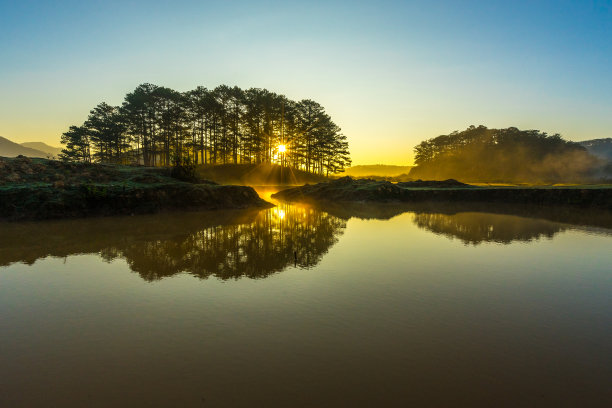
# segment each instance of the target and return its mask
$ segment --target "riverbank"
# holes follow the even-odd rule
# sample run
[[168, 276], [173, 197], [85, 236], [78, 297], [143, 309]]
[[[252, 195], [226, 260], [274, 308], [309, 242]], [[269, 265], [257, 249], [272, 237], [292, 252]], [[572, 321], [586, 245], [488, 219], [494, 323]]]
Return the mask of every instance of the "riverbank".
[[31, 159], [23, 156], [16, 158], [0, 158], [0, 219], [9, 220], [68, 218], [128, 214], [152, 213], [166, 210], [185, 209], [210, 210], [256, 207], [272, 206], [260, 198], [253, 188], [244, 186], [222, 185], [203, 180], [191, 183], [180, 181], [171, 177], [170, 169], [79, 163], [71, 163], [42, 159]]
[[420, 181], [400, 183], [362, 179], [356, 180], [349, 177], [344, 177], [337, 180], [287, 189], [272, 195], [274, 199], [289, 201], [333, 202], [467, 202], [508, 203], [538, 205], [557, 205], [612, 210], [612, 186], [607, 185], [532, 187], [485, 187], [469, 185], [452, 180], [440, 181]]

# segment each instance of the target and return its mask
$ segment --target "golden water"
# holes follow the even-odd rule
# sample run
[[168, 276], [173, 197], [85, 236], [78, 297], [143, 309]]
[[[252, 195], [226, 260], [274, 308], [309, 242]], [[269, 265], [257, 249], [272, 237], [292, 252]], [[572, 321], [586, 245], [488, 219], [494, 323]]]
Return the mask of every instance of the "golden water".
[[325, 209], [299, 205], [282, 204], [267, 210], [202, 212], [0, 225], [0, 406], [263, 406], [439, 406], [608, 406], [612, 401], [611, 249], [612, 242], [607, 215], [577, 217], [560, 215], [536, 218], [515, 210], [496, 213], [469, 210], [411, 209], [383, 206], [340, 205]]

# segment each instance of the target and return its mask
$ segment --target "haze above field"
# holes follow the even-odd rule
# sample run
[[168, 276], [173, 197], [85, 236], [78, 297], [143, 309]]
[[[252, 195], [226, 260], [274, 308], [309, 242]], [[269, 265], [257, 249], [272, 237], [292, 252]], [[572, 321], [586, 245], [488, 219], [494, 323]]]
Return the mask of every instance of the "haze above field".
[[402, 174], [408, 174], [413, 166], [384, 165], [382, 164], [374, 164], [372, 165], [357, 165], [346, 169], [345, 173], [350, 176], [357, 177], [376, 176], [391, 177], [398, 176]]
[[222, 84], [267, 88], [295, 100], [309, 98], [320, 102], [348, 137], [354, 165], [373, 163], [413, 164], [412, 148], [422, 140], [481, 124], [494, 128], [538, 129], [576, 141], [609, 137], [612, 126], [612, 74], [612, 18], [610, 2], [505, 1], [431, 2], [420, 1], [346, 2], [246, 2], [216, 3], [184, 1], [158, 3], [142, 2], [51, 2], [33, 1], [0, 3], [0, 56], [0, 133], [17, 143], [39, 141], [55, 146], [69, 125], [81, 122], [91, 108], [101, 101], [119, 105], [126, 91], [146, 81], [184, 91], [200, 85], [212, 87]]

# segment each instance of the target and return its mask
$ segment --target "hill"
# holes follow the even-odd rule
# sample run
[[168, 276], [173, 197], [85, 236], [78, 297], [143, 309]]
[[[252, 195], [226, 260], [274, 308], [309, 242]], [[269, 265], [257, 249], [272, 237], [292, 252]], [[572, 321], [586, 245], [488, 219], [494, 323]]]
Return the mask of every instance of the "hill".
[[415, 147], [415, 166], [408, 175], [415, 179], [442, 180], [452, 178], [465, 182], [512, 183], [534, 183], [538, 184], [591, 182], [609, 177], [610, 166], [606, 169], [606, 163], [588, 152], [586, 148], [577, 143], [566, 141], [557, 134], [552, 135], [536, 130], [520, 130], [514, 127], [503, 129], [489, 129], [485, 126], [471, 127], [463, 131], [457, 131], [424, 141]]
[[43, 151], [24, 146], [13, 142], [5, 138], [0, 136], [0, 156], [9, 157], [15, 157], [21, 155], [29, 157], [45, 158], [50, 155]]
[[204, 179], [223, 184], [235, 184], [255, 186], [276, 185], [299, 185], [307, 183], [319, 182], [328, 180], [326, 177], [291, 168], [268, 164], [222, 164], [220, 165], [202, 165], [198, 166], [197, 171], [198, 176]]
[[104, 164], [74, 163], [36, 158], [21, 157], [14, 158], [0, 157], [0, 220], [39, 219], [146, 213], [178, 209], [188, 209], [209, 210], [272, 206], [260, 198], [253, 188], [245, 186], [223, 186], [203, 180], [185, 182], [174, 178], [170, 168], [153, 168]]
[[394, 177], [409, 173], [413, 166], [384, 165], [382, 164], [376, 164], [372, 165], [358, 165], [350, 167], [345, 170], [345, 174], [352, 177], [366, 177], [371, 176], [390, 177]]
[[40, 151], [48, 154], [53, 157], [58, 158], [63, 148], [54, 147], [42, 142], [26, 142], [24, 143], [20, 143], [21, 146], [32, 149]]
[[598, 157], [612, 161], [612, 138], [604, 138], [602, 139], [596, 139], [579, 142], [580, 145], [584, 147], [592, 154]]

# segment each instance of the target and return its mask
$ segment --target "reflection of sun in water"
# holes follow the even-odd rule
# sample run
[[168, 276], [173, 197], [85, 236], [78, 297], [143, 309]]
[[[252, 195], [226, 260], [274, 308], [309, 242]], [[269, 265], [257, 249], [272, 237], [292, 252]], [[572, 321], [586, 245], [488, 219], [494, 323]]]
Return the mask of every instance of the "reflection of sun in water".
[[275, 215], [277, 215], [280, 220], [284, 219], [285, 215], [285, 211], [281, 209], [275, 208], [273, 211]]
[[284, 153], [286, 150], [286, 146], [283, 144], [282, 144], [278, 146], [278, 152], [280, 153]]

